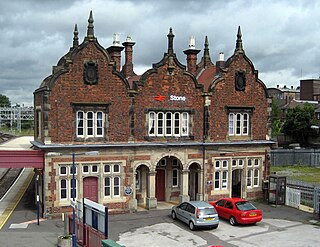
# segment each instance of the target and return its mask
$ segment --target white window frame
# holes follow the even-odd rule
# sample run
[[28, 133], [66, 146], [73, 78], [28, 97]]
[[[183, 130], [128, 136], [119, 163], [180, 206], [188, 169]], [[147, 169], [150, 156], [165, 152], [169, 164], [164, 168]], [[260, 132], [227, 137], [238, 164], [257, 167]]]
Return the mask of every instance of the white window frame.
[[[172, 186], [175, 187], [179, 187], [179, 169], [176, 169], [176, 168], [172, 170]], [[174, 181], [176, 178], [176, 183], [174, 183]]]
[[[67, 176], [68, 174], [68, 166], [59, 166], [59, 175], [62, 176]], [[66, 172], [64, 173], [61, 172], [62, 167], [63, 169], [64, 167]]]
[[[112, 193], [112, 189], [111, 191], [112, 185], [112, 178], [111, 176], [108, 176], [104, 177], [104, 197], [111, 197]], [[109, 193], [107, 196], [106, 193], [106, 188], [109, 188]], [[106, 179], [110, 180], [109, 181], [109, 185], [106, 185]]]
[[138, 190], [138, 192], [141, 188], [141, 174], [139, 170], [136, 170], [135, 179], [136, 179], [135, 183], [136, 181], [136, 190]]
[[[247, 177], [246, 175], [247, 179], [246, 182], [247, 188], [252, 188], [253, 182], [252, 184], [253, 180], [252, 182], [253, 171], [254, 170], [251, 169], [247, 170]], [[250, 185], [249, 183], [250, 181]]]
[[228, 188], [228, 170], [222, 170], [221, 173], [221, 189], [223, 190]]
[[[76, 112], [76, 136], [80, 138], [104, 137], [104, 133], [105, 115], [102, 111], [93, 112], [95, 111], [88, 111], [86, 112], [81, 110]], [[82, 135], [80, 132], [81, 129]]]
[[[111, 174], [112, 165], [110, 164], [104, 164], [103, 170], [104, 172], [104, 174]], [[109, 168], [109, 172], [106, 172], [105, 169], [106, 166], [110, 167]]]
[[148, 113], [148, 135], [153, 137], [154, 136], [161, 137], [166, 136], [171, 137], [169, 136], [178, 137], [185, 137], [189, 136], [189, 132], [190, 114], [187, 112], [156, 112], [152, 111]]
[[[220, 178], [221, 176], [220, 171], [215, 171], [214, 174], [214, 190], [220, 190], [220, 183], [221, 179]], [[218, 176], [218, 177], [216, 176], [217, 174]]]
[[[148, 132], [149, 136], [156, 136], [156, 113], [154, 112], [149, 112], [149, 117]], [[153, 129], [153, 133], [150, 133], [152, 129]]]
[[[75, 200], [77, 200], [78, 192], [78, 182], [76, 176], [74, 180], [75, 180]], [[72, 188], [73, 190], [72, 183], [72, 179], [73, 181], [72, 176], [69, 181], [70, 185], [70, 197], [71, 201], [73, 199], [72, 196]]]
[[[112, 167], [112, 172], [116, 174], [119, 174], [121, 172], [121, 168], [120, 164], [114, 164]], [[119, 171], [115, 171], [115, 167], [118, 167], [119, 169]]]
[[[89, 165], [83, 165], [82, 168], [82, 173], [85, 174], [89, 174], [89, 169], [90, 169]], [[84, 171], [84, 168], [87, 167], [87, 171]]]
[[229, 126], [229, 136], [247, 136], [249, 135], [250, 121], [250, 115], [247, 113], [243, 112], [232, 112], [230, 113], [229, 114], [228, 124]]
[[[99, 172], [99, 166], [96, 164], [92, 164], [91, 167], [91, 172], [95, 174]], [[97, 169], [95, 172], [93, 169], [95, 166]]]
[[[68, 180], [66, 179], [60, 179], [59, 183], [60, 193], [60, 199], [61, 201], [65, 201], [68, 200], [68, 193], [69, 195], [68, 190]], [[65, 196], [66, 194], [65, 198], [62, 198], [62, 190], [65, 191]], [[65, 187], [62, 187], [62, 181], [66, 182], [65, 183]]]
[[[70, 165], [69, 168], [69, 174], [72, 175], [73, 175], [72, 170], [73, 169], [73, 165]], [[76, 164], [74, 167], [75, 168], [75, 172], [74, 175], [77, 175], [77, 169], [78, 171]]]
[[[256, 168], [257, 169], [253, 169], [253, 187], [259, 187], [260, 182], [260, 178], [259, 180], [260, 176], [259, 177], [260, 173], [260, 170]], [[257, 175], [256, 173], [257, 171]]]
[[[112, 180], [113, 182], [113, 197], [120, 197], [121, 191], [120, 192], [121, 188], [121, 180], [120, 176], [115, 176], [115, 178], [114, 176]], [[118, 179], [119, 183], [118, 185], [115, 184], [115, 180]], [[115, 193], [116, 188], [118, 188], [118, 194]]]

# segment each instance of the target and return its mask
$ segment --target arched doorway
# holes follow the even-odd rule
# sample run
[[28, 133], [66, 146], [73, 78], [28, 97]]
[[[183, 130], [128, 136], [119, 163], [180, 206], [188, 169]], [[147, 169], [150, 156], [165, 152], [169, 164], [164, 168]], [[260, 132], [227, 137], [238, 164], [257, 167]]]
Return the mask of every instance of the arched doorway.
[[199, 178], [199, 172], [201, 169], [201, 167], [196, 163], [192, 163], [189, 168], [189, 181], [188, 190], [188, 194], [190, 198], [190, 201], [198, 200], [199, 188], [200, 188], [199, 183], [200, 179]]
[[85, 177], [83, 180], [83, 198], [86, 198], [93, 201], [98, 203], [99, 202], [98, 193], [98, 178], [96, 177]]
[[149, 167], [143, 164], [141, 164], [136, 168], [135, 177], [135, 187], [137, 204], [140, 206], [145, 206], [146, 204], [146, 198], [147, 198], [149, 193], [148, 190], [149, 186], [148, 181]]
[[242, 169], [236, 169], [232, 171], [232, 188], [231, 195], [232, 197], [236, 197], [241, 198], [242, 178]]
[[155, 195], [158, 201], [165, 201], [178, 202], [180, 194], [182, 184], [181, 177], [182, 166], [180, 161], [177, 157], [173, 156], [166, 156], [161, 159], [158, 163], [156, 168]]

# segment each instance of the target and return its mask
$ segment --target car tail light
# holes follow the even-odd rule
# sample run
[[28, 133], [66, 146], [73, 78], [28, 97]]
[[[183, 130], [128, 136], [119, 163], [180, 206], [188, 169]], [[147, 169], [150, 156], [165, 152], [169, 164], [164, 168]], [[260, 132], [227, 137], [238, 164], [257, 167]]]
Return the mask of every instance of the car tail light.
[[245, 212], [243, 213], [241, 213], [241, 217], [246, 217], [247, 215], [247, 213]]
[[197, 207], [196, 210], [196, 218], [199, 218], [200, 211]]

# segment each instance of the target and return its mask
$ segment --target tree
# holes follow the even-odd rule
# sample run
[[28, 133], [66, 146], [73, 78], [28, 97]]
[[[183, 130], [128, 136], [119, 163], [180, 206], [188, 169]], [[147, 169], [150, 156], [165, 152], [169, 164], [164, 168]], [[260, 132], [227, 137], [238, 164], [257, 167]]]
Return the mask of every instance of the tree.
[[317, 121], [315, 115], [315, 111], [314, 107], [310, 104], [307, 103], [302, 106], [304, 107], [298, 106], [290, 109], [289, 108], [286, 116], [286, 120], [283, 125], [282, 130], [285, 134], [291, 135], [295, 140], [296, 141], [303, 144], [306, 144], [309, 136], [317, 134], [315, 130], [310, 127], [317, 124]]
[[0, 94], [0, 107], [10, 107], [11, 105], [11, 103], [8, 97], [4, 95]]
[[281, 130], [283, 123], [281, 120], [281, 111], [280, 107], [278, 103], [275, 99], [272, 99], [271, 112], [271, 136], [274, 137], [278, 136], [281, 132]]

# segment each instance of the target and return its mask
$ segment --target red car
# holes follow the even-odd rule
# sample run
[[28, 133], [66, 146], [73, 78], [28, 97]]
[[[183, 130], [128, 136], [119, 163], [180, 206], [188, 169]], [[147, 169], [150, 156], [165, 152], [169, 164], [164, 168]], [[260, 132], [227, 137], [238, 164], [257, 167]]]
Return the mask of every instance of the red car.
[[228, 220], [231, 225], [244, 224], [253, 224], [261, 221], [262, 219], [262, 214], [261, 210], [258, 209], [252, 204], [248, 201], [240, 198], [224, 198], [217, 201], [213, 201], [209, 202], [210, 204], [214, 206], [220, 218], [224, 218]]

